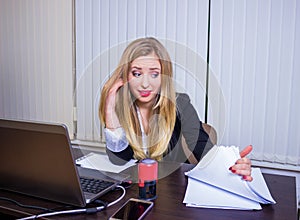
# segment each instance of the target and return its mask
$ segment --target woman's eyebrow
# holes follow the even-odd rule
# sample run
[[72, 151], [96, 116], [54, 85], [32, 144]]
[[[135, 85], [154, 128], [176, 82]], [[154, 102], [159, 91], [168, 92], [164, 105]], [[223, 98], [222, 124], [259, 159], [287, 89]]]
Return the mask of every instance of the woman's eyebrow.
[[160, 70], [160, 68], [158, 67], [153, 67], [148, 69], [152, 70]]
[[136, 69], [141, 70], [143, 68], [136, 66], [132, 66], [131, 69]]
[[[142, 67], [134, 66], [132, 66], [131, 69], [143, 70], [142, 69]], [[162, 70], [158, 67], [151, 67], [148, 69], [153, 70], [160, 70], [158, 71]]]

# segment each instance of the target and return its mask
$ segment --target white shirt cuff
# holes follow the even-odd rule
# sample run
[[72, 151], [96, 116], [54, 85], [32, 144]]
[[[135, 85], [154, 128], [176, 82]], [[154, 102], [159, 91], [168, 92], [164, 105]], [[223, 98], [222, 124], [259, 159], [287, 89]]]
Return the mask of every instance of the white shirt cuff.
[[128, 142], [125, 133], [124, 129], [121, 127], [112, 131], [112, 130], [105, 128], [104, 131], [106, 142], [106, 146], [110, 151], [115, 152], [120, 152], [124, 150], [128, 147]]

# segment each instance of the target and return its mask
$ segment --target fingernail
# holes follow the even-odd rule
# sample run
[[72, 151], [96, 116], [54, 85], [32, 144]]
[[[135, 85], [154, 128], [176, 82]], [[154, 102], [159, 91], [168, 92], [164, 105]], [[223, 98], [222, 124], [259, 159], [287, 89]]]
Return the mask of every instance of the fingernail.
[[235, 173], [237, 171], [231, 167], [229, 168], [231, 171], [231, 172]]
[[247, 178], [247, 176], [243, 175], [244, 176], [242, 177], [245, 181]]
[[232, 167], [230, 167], [229, 170], [232, 170]]

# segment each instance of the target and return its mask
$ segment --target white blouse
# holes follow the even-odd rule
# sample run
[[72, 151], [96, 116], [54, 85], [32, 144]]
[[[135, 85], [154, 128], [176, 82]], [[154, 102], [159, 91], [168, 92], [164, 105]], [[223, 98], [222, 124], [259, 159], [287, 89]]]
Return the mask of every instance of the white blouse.
[[[120, 152], [124, 150], [128, 147], [129, 144], [126, 137], [124, 129], [122, 127], [112, 130], [105, 128], [104, 131], [104, 133], [106, 141], [106, 145], [109, 150], [113, 152]], [[149, 154], [147, 144], [147, 136], [144, 131], [143, 123], [142, 122], [142, 117], [139, 108], [136, 106], [139, 123], [141, 128], [142, 138], [142, 145], [144, 146], [141, 146], [146, 155], [148, 155]]]

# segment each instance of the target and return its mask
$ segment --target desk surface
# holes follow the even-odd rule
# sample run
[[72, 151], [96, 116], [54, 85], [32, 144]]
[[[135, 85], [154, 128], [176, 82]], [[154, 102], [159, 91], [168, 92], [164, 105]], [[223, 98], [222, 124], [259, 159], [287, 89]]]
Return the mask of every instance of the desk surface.
[[[263, 205], [263, 209], [259, 211], [245, 211], [231, 210], [211, 209], [186, 207], [182, 202], [184, 197], [188, 179], [184, 176], [184, 172], [190, 170], [194, 165], [184, 164], [165, 178], [159, 180], [157, 184], [157, 193], [158, 197], [155, 201], [155, 205], [151, 211], [145, 218], [145, 220], [158, 219], [170, 219], [174, 220], [187, 219], [211, 219], [209, 220], [219, 219], [223, 220], [230, 219], [240, 219], [247, 220], [253, 219], [284, 220], [288, 219], [290, 220], [297, 219], [296, 188], [295, 178], [293, 177], [265, 174], [263, 174], [271, 193], [277, 204], [273, 205]], [[96, 214], [86, 215], [69, 215], [52, 217], [52, 219], [107, 219], [111, 215], [129, 198], [138, 196], [138, 186], [134, 183], [133, 186], [127, 190], [125, 198], [115, 205], [103, 211]], [[30, 197], [5, 191], [0, 191], [0, 196], [11, 198], [21, 203], [40, 206], [54, 209], [63, 205], [57, 203]], [[30, 213], [37, 214], [36, 210], [21, 208], [7, 201], [0, 201], [0, 212], [17, 217], [24, 217]], [[113, 191], [100, 198], [104, 201], [111, 202], [120, 196], [121, 191]]]

